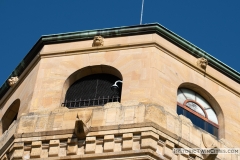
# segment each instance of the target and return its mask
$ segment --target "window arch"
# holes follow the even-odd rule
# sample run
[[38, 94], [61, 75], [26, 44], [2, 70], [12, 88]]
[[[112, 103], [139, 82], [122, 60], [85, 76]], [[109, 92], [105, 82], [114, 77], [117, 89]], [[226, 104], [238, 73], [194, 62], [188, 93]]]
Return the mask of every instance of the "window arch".
[[208, 102], [200, 95], [196, 92], [192, 90], [185, 88], [179, 88], [177, 92], [177, 112], [179, 115], [181, 114], [185, 116], [191, 120], [193, 124], [201, 128], [217, 137], [218, 137], [219, 124], [217, 116], [214, 110]]
[[66, 81], [63, 88], [63, 92], [64, 98], [62, 98], [62, 106], [65, 106], [69, 108], [79, 108], [91, 106], [100, 106], [105, 104], [109, 102], [120, 102], [121, 98], [122, 81], [122, 77], [120, 72], [116, 69], [110, 66], [102, 65], [98, 65], [96, 66], [91, 66], [83, 68], [75, 72], [71, 75], [69, 77]]
[[19, 108], [20, 106], [20, 100], [18, 99], [14, 101], [7, 110], [3, 116], [1, 120], [2, 126], [2, 133], [3, 133], [7, 130], [8, 130], [12, 123], [16, 120], [17, 120]]

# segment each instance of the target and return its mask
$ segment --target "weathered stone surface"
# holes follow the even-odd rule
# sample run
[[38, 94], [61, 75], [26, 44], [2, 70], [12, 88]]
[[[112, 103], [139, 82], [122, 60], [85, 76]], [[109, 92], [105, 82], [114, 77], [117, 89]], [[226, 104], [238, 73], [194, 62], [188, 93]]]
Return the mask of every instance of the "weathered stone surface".
[[95, 153], [96, 145], [96, 137], [86, 137], [86, 146], [85, 153], [88, 154]]
[[213, 137], [208, 134], [204, 133], [202, 135], [202, 139], [203, 143], [206, 148], [212, 148], [217, 147], [216, 143]]
[[94, 39], [92, 45], [94, 47], [103, 46], [104, 45], [104, 41], [102, 36], [94, 36]]
[[18, 77], [17, 76], [15, 77], [10, 77], [12, 78], [8, 79], [8, 83], [10, 87], [11, 87], [18, 82]]
[[164, 107], [162, 107], [151, 105], [152, 106], [148, 106], [146, 109], [145, 121], [148, 120], [146, 121], [150, 121], [154, 122], [164, 128], [166, 128], [166, 117], [165, 112], [163, 108]]
[[158, 135], [155, 133], [151, 131], [147, 131], [149, 132], [142, 132], [141, 135], [141, 148], [142, 148], [146, 149], [145, 148], [154, 150], [155, 152], [157, 148], [157, 143], [159, 135]]
[[104, 138], [104, 150], [103, 148], [104, 152], [113, 152], [114, 148], [114, 135], [105, 135]]
[[123, 138], [122, 150], [132, 150], [133, 146], [133, 134], [131, 133], [126, 133], [128, 134], [123, 134], [122, 140]]
[[208, 64], [208, 60], [206, 58], [202, 57], [200, 58], [198, 58], [197, 62], [197, 66], [203, 69], [207, 69], [206, 68]]
[[58, 156], [59, 150], [59, 142], [60, 144], [59, 140], [50, 140], [49, 147], [49, 152], [48, 156], [51, 157], [53, 157]]
[[74, 131], [76, 135], [79, 139], [85, 139], [85, 138], [89, 131], [89, 129], [86, 125], [82, 120], [76, 120], [75, 124], [75, 128]]

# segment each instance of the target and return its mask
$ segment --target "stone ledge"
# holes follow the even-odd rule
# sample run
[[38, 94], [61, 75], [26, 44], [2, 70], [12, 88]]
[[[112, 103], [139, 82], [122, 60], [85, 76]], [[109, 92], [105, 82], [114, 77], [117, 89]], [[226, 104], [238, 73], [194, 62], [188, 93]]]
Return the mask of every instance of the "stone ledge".
[[[143, 160], [150, 159], [155, 159], [162, 160], [158, 155], [157, 153], [149, 149], [141, 149], [143, 150], [133, 151], [127, 151], [115, 152], [99, 153], [80, 155], [73, 155], [62, 157], [49, 157], [46, 159], [51, 160], [65, 160], [74, 159], [83, 160], [100, 159], [109, 159], [126, 160], [130, 159], [129, 160], [134, 158], [135, 159]], [[47, 160], [44, 158], [37, 158], [34, 160]]]

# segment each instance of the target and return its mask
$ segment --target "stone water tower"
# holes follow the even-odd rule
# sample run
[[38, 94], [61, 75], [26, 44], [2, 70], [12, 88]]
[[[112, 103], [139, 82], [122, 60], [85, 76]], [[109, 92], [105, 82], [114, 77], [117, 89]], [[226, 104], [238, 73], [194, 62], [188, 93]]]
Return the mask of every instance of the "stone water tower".
[[159, 24], [149, 24], [144, 25], [50, 35], [41, 37], [3, 85], [0, 89], [0, 160], [19, 159], [65, 159], [82, 159], [86, 160], [99, 159], [128, 159], [205, 160], [215, 159], [228, 160], [240, 160], [240, 154], [179, 154], [173, 153], [173, 148], [240, 148], [240, 84], [240, 74], [202, 50]]

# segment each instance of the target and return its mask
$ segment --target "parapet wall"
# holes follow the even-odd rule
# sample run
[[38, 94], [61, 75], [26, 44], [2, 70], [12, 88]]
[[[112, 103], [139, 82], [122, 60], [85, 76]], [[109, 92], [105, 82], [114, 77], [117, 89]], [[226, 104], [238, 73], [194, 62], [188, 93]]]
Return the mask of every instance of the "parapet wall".
[[[43, 159], [47, 158], [56, 159], [79, 159], [79, 157], [85, 159], [89, 158], [96, 159], [105, 159], [123, 157], [123, 159], [130, 159], [134, 157], [145, 159], [167, 159], [171, 158], [196, 159], [204, 159], [207, 155], [175, 155], [171, 152], [173, 148], [210, 148], [214, 147], [221, 148], [229, 148], [234, 147], [223, 139], [219, 140], [202, 130], [192, 125], [190, 120], [183, 116], [173, 115], [166, 111], [163, 107], [153, 104], [146, 104], [134, 102], [126, 104], [115, 103], [109, 103], [102, 107], [80, 108], [71, 110], [64, 107], [50, 112], [34, 113], [30, 113], [22, 116], [19, 121], [16, 121], [12, 128], [2, 136], [0, 140], [0, 151], [1, 159], [30, 159], [39, 158]], [[77, 138], [74, 133], [75, 121], [81, 119], [90, 130], [84, 139]], [[220, 159], [233, 159], [240, 158], [240, 155], [221, 154], [217, 156]], [[14, 137], [10, 140], [6, 141], [6, 137]], [[8, 148], [4, 148], [11, 143]]]

